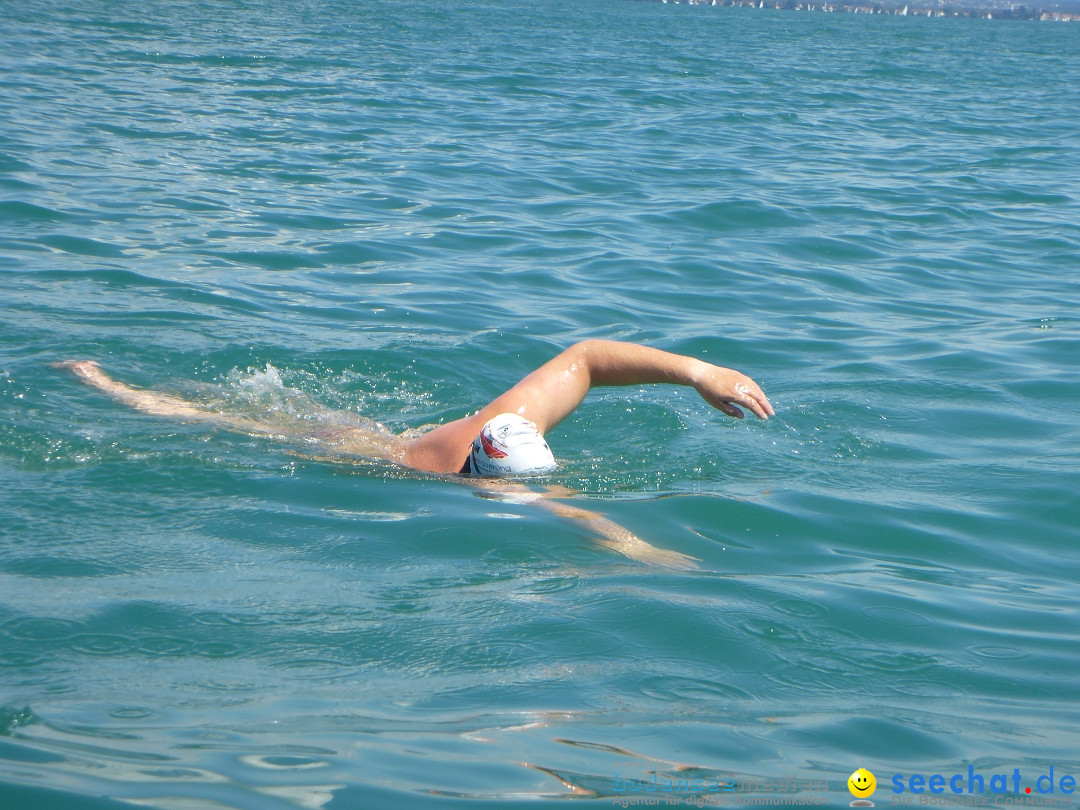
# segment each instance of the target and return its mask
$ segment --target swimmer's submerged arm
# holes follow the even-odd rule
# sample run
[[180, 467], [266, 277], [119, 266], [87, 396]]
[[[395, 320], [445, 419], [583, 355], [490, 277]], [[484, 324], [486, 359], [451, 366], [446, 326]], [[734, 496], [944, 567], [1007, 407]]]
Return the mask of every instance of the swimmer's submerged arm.
[[642, 539], [623, 526], [596, 512], [556, 499], [566, 499], [580, 495], [575, 491], [564, 487], [550, 486], [541, 491], [535, 491], [520, 483], [498, 479], [473, 478], [467, 480], [470, 485], [516, 503], [526, 503], [539, 505], [560, 517], [578, 521], [590, 530], [599, 544], [626, 557], [643, 563], [684, 570], [698, 569], [698, 559], [672, 550], [659, 548]]
[[553, 497], [559, 497], [562, 493], [548, 493], [539, 503], [553, 513], [562, 517], [581, 521], [595, 533], [600, 544], [620, 554], [640, 562], [685, 570], [698, 569], [697, 559], [673, 550], [659, 548], [642, 539], [621, 525], [593, 511], [551, 499]]

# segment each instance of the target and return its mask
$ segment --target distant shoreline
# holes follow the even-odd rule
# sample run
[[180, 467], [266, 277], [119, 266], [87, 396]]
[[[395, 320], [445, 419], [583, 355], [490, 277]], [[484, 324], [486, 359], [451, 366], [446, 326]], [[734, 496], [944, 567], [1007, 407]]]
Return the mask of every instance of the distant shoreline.
[[834, 0], [645, 0], [652, 3], [737, 7], [800, 11], [888, 15], [936, 18], [948, 17], [1061, 22], [1080, 22], [1080, 5], [1073, 11], [1063, 10], [1061, 3], [1048, 7], [1039, 6], [1033, 7], [1020, 2], [983, 5], [947, 3], [943, 0], [905, 3], [885, 2], [838, 2]]

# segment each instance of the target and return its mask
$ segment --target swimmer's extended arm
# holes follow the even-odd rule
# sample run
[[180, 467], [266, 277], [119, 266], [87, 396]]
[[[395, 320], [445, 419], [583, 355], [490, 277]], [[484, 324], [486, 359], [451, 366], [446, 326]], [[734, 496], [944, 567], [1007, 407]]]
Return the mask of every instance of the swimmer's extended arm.
[[[114, 379], [104, 372], [95, 361], [54, 362], [53, 366], [70, 370], [84, 382], [108, 394], [116, 400], [144, 413], [212, 424], [247, 433], [303, 440], [310, 440], [321, 434], [310, 429], [320, 423], [303, 420], [277, 421], [250, 417], [202, 408], [196, 404], [176, 396], [151, 390], [138, 389]], [[407, 442], [383, 431], [358, 425], [352, 425], [331, 435], [336, 453], [324, 455], [324, 460], [346, 463], [350, 456], [385, 459], [402, 464]]]
[[707, 402], [731, 416], [743, 418], [743, 411], [733, 403], [744, 406], [763, 419], [774, 412], [760, 387], [750, 378], [732, 369], [720, 367], [694, 358], [639, 345], [605, 340], [590, 340], [574, 345], [530, 375], [488, 406], [492, 415], [504, 412], [518, 412], [536, 423], [542, 434], [569, 415], [581, 402], [592, 386], [620, 386], [659, 383], [693, 386]]
[[693, 386], [708, 403], [727, 414], [739, 418], [743, 418], [742, 406], [764, 419], [774, 412], [766, 396], [752, 379], [732, 369], [721, 367], [693, 358], [639, 345], [605, 340], [588, 340], [570, 347], [529, 375], [472, 416], [437, 428], [413, 442], [406, 454], [406, 462], [413, 466], [438, 472], [457, 472], [468, 454], [469, 444], [488, 420], [501, 413], [516, 413], [534, 422], [542, 434], [558, 424], [580, 404], [591, 387], [665, 383]]
[[55, 367], [68, 369], [86, 383], [108, 394], [118, 401], [142, 412], [155, 415], [178, 417], [186, 419], [209, 420], [219, 415], [198, 408], [191, 403], [173, 396], [152, 391], [136, 389], [111, 378], [102, 370], [96, 361], [69, 361], [51, 364]]
[[593, 533], [598, 544], [629, 558], [643, 563], [684, 570], [697, 569], [699, 560], [676, 551], [656, 547], [639, 537], [623, 526], [597, 512], [563, 501], [579, 496], [578, 492], [564, 487], [550, 486], [541, 491], [536, 491], [520, 483], [496, 478], [471, 478], [466, 480], [472, 486], [484, 492], [486, 496], [519, 504], [534, 504], [545, 508], [560, 517], [578, 521]]
[[151, 390], [138, 389], [114, 379], [104, 372], [94, 360], [53, 362], [52, 367], [69, 369], [85, 383], [106, 393], [116, 400], [146, 414], [178, 418], [184, 421], [196, 421], [216, 424], [237, 430], [258, 433], [281, 433], [255, 420], [236, 415], [202, 409], [195, 404], [179, 397]]
[[659, 548], [642, 539], [621, 525], [591, 510], [551, 499], [557, 497], [566, 497], [567, 493], [548, 490], [540, 504], [558, 516], [581, 521], [595, 533], [600, 544], [620, 554], [640, 562], [684, 570], [698, 569], [697, 559], [673, 550]]

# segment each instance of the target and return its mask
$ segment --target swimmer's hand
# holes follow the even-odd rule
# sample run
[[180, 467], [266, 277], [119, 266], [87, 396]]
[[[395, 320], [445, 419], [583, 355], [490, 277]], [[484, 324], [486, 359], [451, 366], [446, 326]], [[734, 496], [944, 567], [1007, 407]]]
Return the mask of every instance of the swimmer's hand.
[[693, 386], [706, 402], [725, 413], [736, 418], [744, 418], [744, 413], [735, 403], [748, 409], [763, 420], [775, 413], [771, 403], [756, 382], [749, 377], [735, 370], [701, 362], [692, 379]]
[[69, 370], [81, 378], [86, 379], [101, 373], [99, 364], [95, 361], [91, 360], [66, 360], [68, 361], [53, 362], [47, 363], [48, 367], [59, 369]]

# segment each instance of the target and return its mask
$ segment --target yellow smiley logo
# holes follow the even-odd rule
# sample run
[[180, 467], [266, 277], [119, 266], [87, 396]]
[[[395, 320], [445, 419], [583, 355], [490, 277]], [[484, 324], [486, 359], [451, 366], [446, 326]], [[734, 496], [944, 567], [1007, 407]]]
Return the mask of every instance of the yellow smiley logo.
[[860, 768], [852, 773], [848, 780], [848, 787], [852, 795], [858, 798], [866, 798], [872, 795], [876, 789], [876, 780], [873, 774], [864, 768]]

